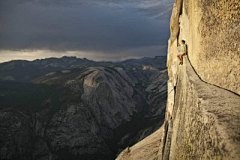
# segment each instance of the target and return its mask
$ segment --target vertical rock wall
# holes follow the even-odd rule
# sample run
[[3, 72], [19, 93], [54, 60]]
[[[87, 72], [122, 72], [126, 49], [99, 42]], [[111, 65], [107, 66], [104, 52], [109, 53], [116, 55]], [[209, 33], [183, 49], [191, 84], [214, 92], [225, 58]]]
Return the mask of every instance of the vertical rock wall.
[[164, 125], [164, 129], [160, 147], [159, 150], [159, 159], [164, 160], [171, 159], [171, 160], [180, 159], [178, 160], [189, 159], [195, 160], [202, 159], [214, 159], [221, 160], [240, 159], [240, 116], [240, 97], [233, 93], [212, 85], [206, 83], [200, 80], [198, 76], [193, 69], [187, 58], [185, 57], [183, 66], [179, 66], [176, 73], [177, 77], [176, 85], [173, 89], [173, 93], [172, 99], [168, 99], [168, 103]]
[[[168, 97], [164, 129], [158, 156], [160, 160], [172, 159], [240, 159], [240, 96], [240, 53], [240, 37], [239, 33], [240, 29], [240, 9], [239, 0], [176, 0], [172, 13], [170, 29], [171, 29], [171, 36], [169, 40], [168, 55], [168, 60], [167, 64], [169, 73], [168, 90]], [[188, 58], [184, 57], [184, 64], [180, 66], [177, 57], [179, 45], [183, 38], [188, 45]]]
[[[151, 138], [147, 138], [134, 146], [129, 151], [125, 150], [118, 159], [134, 159], [149, 160], [149, 159], [168, 160], [240, 160], [240, 154], [240, 80], [240, 42], [240, 24], [240, 9], [239, 0], [176, 0], [173, 8], [170, 26], [171, 34], [168, 47], [168, 59], [167, 63], [169, 76], [168, 87], [168, 98], [164, 124], [159, 130], [151, 135], [151, 137], [160, 136], [160, 140], [155, 141]], [[183, 65], [179, 65], [179, 61], [177, 58], [179, 47], [179, 43], [183, 38], [188, 45], [188, 57], [184, 57]], [[145, 147], [154, 145], [159, 147], [157, 154], [154, 147]]]
[[[170, 50], [169, 54], [175, 58], [177, 44], [179, 43], [181, 39], [185, 39], [188, 45], [189, 58], [194, 68], [203, 81], [231, 91], [240, 94], [240, 33], [240, 7], [239, 0], [176, 0], [171, 20], [171, 37], [169, 42]], [[171, 57], [168, 61], [168, 67], [173, 63], [173, 59]]]

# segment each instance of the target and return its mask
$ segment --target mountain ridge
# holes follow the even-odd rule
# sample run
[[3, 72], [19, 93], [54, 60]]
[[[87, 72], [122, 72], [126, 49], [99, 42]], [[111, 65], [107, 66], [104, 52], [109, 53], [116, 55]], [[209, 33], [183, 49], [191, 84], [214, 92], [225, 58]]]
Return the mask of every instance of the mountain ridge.
[[[80, 156], [83, 159], [114, 159], [118, 153], [128, 145], [132, 145], [153, 132], [160, 126], [163, 120], [165, 110], [167, 87], [167, 70], [163, 70], [146, 65], [149, 61], [145, 64], [137, 63], [101, 63], [96, 65], [86, 64], [78, 65], [44, 73], [37, 73], [41, 75], [36, 78], [34, 76], [30, 77], [31, 82], [13, 81], [1, 81], [0, 88], [0, 127], [1, 129], [0, 134], [2, 138], [0, 139], [1, 159], [53, 159], [79, 159]], [[165, 69], [165, 64], [159, 62], [158, 66]]]
[[[126, 64], [125, 61], [119, 62], [97, 62], [83, 58], [84, 59], [73, 57], [69, 57], [65, 56], [61, 58], [50, 58], [39, 60], [30, 61], [20, 60], [16, 60], [8, 62], [0, 63], [0, 80], [7, 81], [13, 81], [30, 82], [34, 79], [42, 75], [52, 72], [59, 71], [59, 70], [69, 68], [80, 65], [97, 66], [109, 66], [112, 64], [116, 65], [117, 64]], [[149, 58], [145, 61], [144, 59], [137, 59], [130, 62], [130, 64], [135, 64], [133, 63], [139, 64], [139, 63], [148, 65], [160, 69], [166, 69], [166, 58], [167, 57], [163, 56], [160, 58]]]

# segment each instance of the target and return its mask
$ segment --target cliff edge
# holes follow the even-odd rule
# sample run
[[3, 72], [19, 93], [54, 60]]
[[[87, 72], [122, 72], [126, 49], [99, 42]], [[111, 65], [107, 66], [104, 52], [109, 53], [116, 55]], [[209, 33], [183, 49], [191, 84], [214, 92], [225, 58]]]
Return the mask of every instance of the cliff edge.
[[[237, 0], [233, 0], [229, 1], [225, 0], [204, 0], [200, 1], [190, 0], [176, 0], [173, 8], [170, 26], [171, 34], [168, 47], [168, 62], [167, 62], [169, 78], [168, 85], [168, 98], [164, 124], [160, 129], [151, 136], [159, 138], [154, 139], [149, 137], [127, 150], [125, 150], [118, 156], [117, 160], [139, 159], [166, 160], [173, 160], [177, 159], [182, 160], [188, 159], [195, 160], [201, 159], [234, 160], [240, 160], [240, 154], [240, 80], [240, 64], [240, 45], [240, 37], [239, 33], [240, 29], [240, 6]], [[188, 46], [188, 57], [184, 57], [183, 65], [179, 65], [177, 57], [179, 43], [183, 38]], [[140, 144], [145, 147], [139, 148]]]

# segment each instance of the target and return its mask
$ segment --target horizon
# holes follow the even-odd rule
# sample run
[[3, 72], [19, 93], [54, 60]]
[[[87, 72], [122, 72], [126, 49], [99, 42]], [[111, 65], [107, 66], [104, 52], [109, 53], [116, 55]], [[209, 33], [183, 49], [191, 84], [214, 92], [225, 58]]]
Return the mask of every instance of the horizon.
[[139, 60], [145, 58], [150, 58], [163, 57], [167, 57], [167, 55], [163, 55], [151, 57], [144, 57], [136, 58], [132, 58], [121, 60], [112, 61], [102, 60], [95, 60], [89, 59], [85, 57], [68, 56], [63, 55], [65, 56], [59, 57], [49, 57], [37, 59], [30, 60], [22, 59], [15, 59], [7, 61], [1, 62], [0, 63], [1, 64], [11, 62], [18, 61], [22, 61], [33, 62], [39, 60], [54, 59], [61, 59], [65, 57], [68, 58], [84, 59], [91, 61], [98, 62], [110, 62], [114, 63], [123, 62], [129, 60]]
[[84, 57], [97, 61], [121, 61], [134, 58], [161, 56], [167, 54], [167, 43], [170, 36], [170, 30], [169, 25], [173, 4], [176, 0], [144, 0], [140, 2], [136, 0], [131, 1], [127, 0], [70, 0], [68, 2], [51, 0], [36, 1], [28, 0], [4, 0], [0, 2], [0, 28], [1, 32], [0, 43], [0, 63], [15, 60], [28, 60], [41, 59], [51, 57], [74, 56], [81, 58]]

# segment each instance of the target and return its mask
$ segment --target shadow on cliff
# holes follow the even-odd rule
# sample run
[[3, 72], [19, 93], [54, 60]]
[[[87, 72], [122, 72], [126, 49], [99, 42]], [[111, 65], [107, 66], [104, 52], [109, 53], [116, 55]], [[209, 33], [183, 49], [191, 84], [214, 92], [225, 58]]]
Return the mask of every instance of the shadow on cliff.
[[209, 83], [203, 80], [196, 71], [191, 62], [188, 56], [187, 58], [188, 60], [190, 65], [195, 73], [199, 78], [201, 81], [205, 83], [219, 88], [225, 90], [234, 94], [240, 97], [240, 95], [237, 93], [232, 91], [225, 88], [223, 88], [219, 86]]

